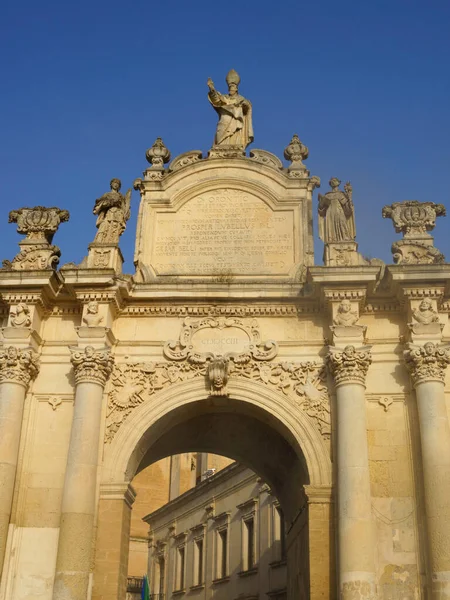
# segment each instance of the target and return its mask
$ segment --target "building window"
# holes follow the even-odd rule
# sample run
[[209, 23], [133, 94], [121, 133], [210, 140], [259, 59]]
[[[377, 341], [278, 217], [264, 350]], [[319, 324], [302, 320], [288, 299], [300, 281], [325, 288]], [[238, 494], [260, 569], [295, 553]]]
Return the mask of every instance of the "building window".
[[176, 590], [184, 590], [185, 586], [185, 545], [177, 547], [176, 571]]
[[203, 584], [204, 572], [204, 541], [203, 537], [195, 540], [194, 549], [194, 585], [199, 585]]
[[165, 557], [160, 557], [155, 563], [154, 578], [153, 589], [155, 594], [159, 595], [160, 599], [164, 597], [165, 585]]
[[243, 520], [243, 570], [246, 571], [250, 570], [254, 567], [255, 563], [255, 533], [254, 518], [250, 517]]
[[217, 531], [217, 578], [220, 579], [227, 577], [228, 567], [228, 528], [224, 528]]
[[280, 505], [277, 504], [273, 506], [273, 539], [274, 557], [274, 561], [277, 562], [286, 560], [286, 542], [285, 523], [283, 511]]

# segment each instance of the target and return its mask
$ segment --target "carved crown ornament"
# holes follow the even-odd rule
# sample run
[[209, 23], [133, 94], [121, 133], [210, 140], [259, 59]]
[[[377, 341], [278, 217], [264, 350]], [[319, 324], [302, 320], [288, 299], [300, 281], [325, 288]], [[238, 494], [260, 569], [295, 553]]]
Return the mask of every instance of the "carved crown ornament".
[[354, 383], [365, 385], [365, 379], [370, 365], [372, 361], [371, 354], [371, 346], [364, 346], [357, 349], [352, 345], [348, 345], [342, 351], [330, 346], [327, 358], [328, 365], [335, 382], [335, 386]]
[[93, 346], [88, 346], [82, 349], [76, 347], [70, 348], [71, 354], [71, 361], [74, 367], [75, 381], [77, 385], [83, 382], [92, 382], [104, 386], [112, 370], [114, 360], [110, 353], [110, 348], [95, 349]]
[[416, 200], [399, 202], [383, 207], [381, 215], [385, 218], [391, 218], [396, 232], [403, 233], [404, 237], [392, 245], [392, 250], [394, 262], [400, 264], [438, 264], [444, 262], [444, 256], [433, 245], [433, 237], [427, 232], [434, 229], [437, 216], [445, 216], [446, 212], [444, 205], [431, 202], [420, 202]]
[[330, 408], [326, 380], [326, 370], [323, 364], [310, 362], [303, 363], [273, 362], [278, 350], [276, 342], [262, 342], [257, 322], [253, 319], [225, 318], [208, 318], [194, 320], [188, 317], [183, 321], [179, 341], [167, 342], [163, 352], [170, 361], [115, 364], [109, 383], [105, 443], [111, 442], [120, 427], [137, 406], [148, 401], [159, 391], [177, 383], [203, 377], [207, 385], [211, 396], [224, 396], [228, 395], [227, 384], [232, 378], [243, 378], [263, 383], [283, 393], [293, 406], [302, 410], [313, 420], [324, 439], [329, 439], [331, 431]]
[[441, 346], [432, 342], [428, 342], [422, 346], [413, 344], [409, 344], [404, 353], [405, 364], [410, 372], [414, 386], [427, 381], [438, 381], [443, 383], [445, 379], [445, 372], [447, 367], [450, 363], [450, 346]]
[[35, 270], [54, 269], [58, 263], [61, 253], [59, 248], [52, 244], [53, 237], [61, 223], [69, 220], [69, 212], [55, 207], [50, 208], [38, 206], [31, 208], [23, 208], [9, 212], [9, 223], [17, 223], [17, 233], [26, 234], [26, 238], [19, 243], [20, 251], [12, 261], [7, 260], [3, 261], [3, 270]]
[[31, 349], [19, 349], [13, 346], [3, 347], [0, 351], [0, 383], [9, 382], [17, 383], [27, 387], [32, 379], [36, 377], [39, 371], [40, 364], [37, 354]]

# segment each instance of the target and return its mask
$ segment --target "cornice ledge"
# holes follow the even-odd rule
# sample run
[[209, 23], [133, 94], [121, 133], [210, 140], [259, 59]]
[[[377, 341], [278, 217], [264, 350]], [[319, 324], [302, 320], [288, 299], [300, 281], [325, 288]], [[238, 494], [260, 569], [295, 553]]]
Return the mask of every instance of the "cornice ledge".
[[337, 285], [343, 288], [347, 285], [366, 287], [368, 283], [376, 282], [381, 266], [359, 265], [358, 266], [338, 267], [312, 266], [307, 268], [307, 281], [320, 284], [325, 284], [330, 286]]

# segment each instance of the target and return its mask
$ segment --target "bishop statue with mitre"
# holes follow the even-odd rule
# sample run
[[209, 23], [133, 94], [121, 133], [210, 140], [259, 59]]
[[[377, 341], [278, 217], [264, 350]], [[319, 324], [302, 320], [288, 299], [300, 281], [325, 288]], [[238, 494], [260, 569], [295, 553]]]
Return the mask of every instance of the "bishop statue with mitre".
[[219, 116], [214, 143], [217, 146], [237, 146], [245, 149], [254, 140], [252, 122], [252, 107], [250, 101], [238, 94], [238, 86], [240, 82], [240, 77], [236, 71], [233, 69], [229, 71], [226, 77], [228, 88], [228, 94], [222, 94], [215, 89], [211, 78], [208, 79], [207, 84], [209, 88], [208, 98]]

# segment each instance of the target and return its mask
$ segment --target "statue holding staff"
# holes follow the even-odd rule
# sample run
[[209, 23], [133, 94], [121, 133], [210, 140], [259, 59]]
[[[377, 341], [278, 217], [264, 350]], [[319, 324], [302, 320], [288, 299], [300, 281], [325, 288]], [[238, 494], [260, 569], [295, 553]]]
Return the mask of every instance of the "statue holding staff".
[[227, 75], [226, 79], [228, 86], [228, 94], [222, 94], [215, 89], [213, 81], [210, 78], [206, 81], [209, 88], [208, 98], [219, 116], [214, 143], [217, 146], [237, 146], [245, 148], [254, 140], [252, 122], [252, 107], [250, 101], [238, 94], [238, 86], [240, 82], [240, 78], [237, 72], [232, 69]]

